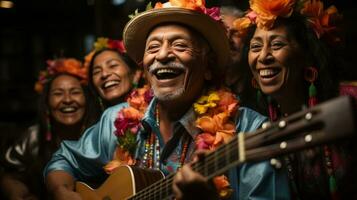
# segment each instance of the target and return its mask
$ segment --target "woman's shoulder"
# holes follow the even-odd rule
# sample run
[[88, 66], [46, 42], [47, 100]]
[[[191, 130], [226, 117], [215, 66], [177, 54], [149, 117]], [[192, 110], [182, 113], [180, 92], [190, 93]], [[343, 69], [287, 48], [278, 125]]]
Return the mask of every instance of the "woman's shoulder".
[[238, 116], [236, 126], [236, 130], [240, 132], [251, 132], [261, 127], [262, 123], [268, 120], [269, 119], [265, 116], [259, 113], [258, 112], [246, 107], [240, 107], [238, 111]]

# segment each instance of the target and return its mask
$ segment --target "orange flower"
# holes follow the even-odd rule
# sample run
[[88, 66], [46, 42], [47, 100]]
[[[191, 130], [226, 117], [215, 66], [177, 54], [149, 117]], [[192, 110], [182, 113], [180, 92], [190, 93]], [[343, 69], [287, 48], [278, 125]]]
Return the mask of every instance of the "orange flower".
[[252, 21], [247, 17], [244, 17], [236, 19], [233, 23], [234, 28], [236, 29], [241, 37], [244, 37], [246, 34], [247, 33], [247, 29], [252, 25]]
[[204, 10], [205, 8], [205, 1], [203, 0], [168, 0], [170, 1], [163, 4], [159, 2], [155, 4], [155, 9], [161, 8], [174, 7], [184, 8], [192, 10]]
[[322, 2], [321, 1], [311, 0], [312, 1], [307, 1], [303, 4], [303, 8], [300, 11], [301, 14], [306, 16], [309, 17], [319, 18], [323, 13], [323, 7], [324, 7]]
[[109, 174], [113, 173], [117, 167], [124, 165], [134, 165], [135, 163], [135, 161], [131, 156], [129, 152], [117, 147], [114, 155], [114, 159], [108, 163], [103, 167], [106, 173]]
[[124, 108], [122, 111], [124, 118], [134, 120], [139, 120], [143, 117], [143, 113], [142, 113], [136, 109], [132, 107], [126, 107], [128, 108]]
[[93, 56], [94, 56], [95, 52], [96, 51], [91, 51], [90, 53], [85, 56], [84, 61], [84, 65], [83, 63], [84, 68], [89, 69], [89, 66]]
[[223, 199], [230, 196], [233, 191], [234, 190], [230, 189], [230, 185], [228, 180], [226, 176], [224, 175], [220, 175], [222, 176], [217, 176], [213, 178], [213, 181], [216, 188], [219, 192], [219, 196]]
[[226, 111], [228, 114], [229, 115], [237, 110], [239, 102], [238, 101], [236, 97], [231, 93], [227, 91], [222, 90], [221, 92], [221, 90], [217, 92], [220, 98], [220, 100], [218, 103], [218, 107], [221, 112], [224, 111]]
[[293, 11], [293, 6], [295, 2], [295, 0], [250, 0], [250, 7], [253, 11], [257, 13], [256, 23], [258, 27], [258, 28], [266, 30], [271, 29], [277, 17], [290, 17]]

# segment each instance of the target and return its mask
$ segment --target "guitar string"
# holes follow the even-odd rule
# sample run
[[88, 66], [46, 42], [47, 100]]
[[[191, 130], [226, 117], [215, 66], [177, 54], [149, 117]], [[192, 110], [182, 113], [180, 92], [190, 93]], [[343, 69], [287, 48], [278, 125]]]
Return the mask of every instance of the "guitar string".
[[[170, 186], [169, 190], [173, 189], [171, 187], [173, 179], [175, 174], [171, 174], [166, 177], [166, 178], [156, 182], [143, 190], [139, 191], [134, 197], [140, 197], [145, 196], [145, 198], [149, 192], [149, 194], [151, 198], [151, 191], [155, 191], [152, 194], [155, 198], [157, 192], [160, 192], [160, 194], [156, 196], [161, 196], [161, 189], [163, 185], [167, 185], [164, 187], [166, 187]], [[258, 130], [254, 133], [245, 135], [246, 148], [246, 152], [250, 147], [253, 147], [256, 138], [261, 139], [261, 134], [265, 132], [273, 131], [271, 128], [273, 128], [275, 123], [271, 124], [270, 128], [267, 129], [260, 129]], [[231, 149], [233, 148], [231, 147], [238, 147], [238, 143], [237, 138], [236, 136], [234, 139], [215, 151], [215, 155], [216, 154], [222, 153], [222, 151], [226, 151], [225, 154], [237, 153], [236, 158], [233, 157], [233, 161], [234, 160], [238, 159], [237, 154], [238, 156], [238, 149], [236, 148]], [[196, 163], [191, 167], [196, 171], [201, 171], [205, 168], [204, 167], [210, 164], [215, 164], [217, 159], [213, 156], [209, 156], [213, 154], [214, 153], [212, 151], [212, 154], [209, 154], [205, 159], [205, 165], [198, 165], [201, 163]], [[299, 118], [299, 115], [295, 117]], [[225, 162], [227, 162], [227, 158], [226, 160], [225, 158]], [[249, 145], [249, 142], [253, 142], [251, 143]], [[228, 160], [229, 163], [231, 161], [229, 160]], [[228, 153], [227, 151], [226, 149], [228, 149]], [[167, 187], [166, 190], [167, 192]]]
[[[238, 143], [237, 136], [235, 136], [232, 140], [225, 145], [218, 148], [213, 152], [206, 157], [205, 158], [205, 165], [200, 165], [200, 163], [195, 163], [192, 167], [195, 171], [199, 171], [203, 172], [204, 168], [205, 167], [211, 164], [215, 164], [217, 159], [215, 159], [217, 158], [211, 155], [215, 154], [219, 154], [223, 152], [223, 151], [227, 151], [224, 153], [229, 154], [236, 153], [236, 158], [232, 158], [235, 160], [239, 159], [238, 158], [238, 148], [233, 148], [232, 150], [232, 147], [238, 147]], [[146, 196], [151, 197], [153, 194], [155, 198], [157, 191], [161, 193], [160, 187], [161, 189], [164, 184], [171, 186], [175, 174], [171, 174], [166, 177], [166, 178], [156, 182], [143, 190], [139, 191], [135, 196], [135, 197], [139, 197]], [[254, 139], [258, 138], [258, 140], [261, 136], [260, 133], [267, 132], [272, 129], [261, 129], [256, 132], [258, 134], [249, 134], [245, 135], [246, 149], [247, 150], [253, 146], [254, 146]], [[249, 145], [249, 142], [253, 142], [251, 143]], [[148, 195], [149, 192], [149, 196]]]
[[[164, 184], [172, 186], [171, 185], [175, 174], [171, 174], [166, 177], [166, 178], [159, 181], [149, 186], [145, 189], [138, 192], [134, 197], [139, 197], [146, 196], [150, 197], [153, 195], [155, 196], [155, 193], [160, 192], [161, 194], [161, 190], [157, 191], [157, 189], [159, 189], [163, 187]], [[215, 164], [217, 159], [215, 159], [217, 158], [211, 155], [215, 154], [219, 154], [223, 152], [225, 150], [227, 154], [231, 154], [233, 152], [237, 152], [238, 150], [237, 148], [232, 150], [228, 150], [228, 153], [226, 149], [232, 149], [232, 147], [237, 147], [238, 143], [236, 139], [236, 138], [220, 148], [219, 148], [214, 152], [205, 158], [205, 165]], [[203, 165], [199, 165], [199, 163], [195, 164], [191, 167], [196, 171], [198, 171], [202, 172], [203, 171], [205, 166]], [[150, 196], [152, 190], [154, 190], [154, 193]], [[171, 183], [169, 184], [165, 183], [167, 182]], [[226, 159], [225, 162], [227, 162]], [[159, 196], [161, 195], [156, 195]], [[149, 192], [149, 196], [148, 195]]]

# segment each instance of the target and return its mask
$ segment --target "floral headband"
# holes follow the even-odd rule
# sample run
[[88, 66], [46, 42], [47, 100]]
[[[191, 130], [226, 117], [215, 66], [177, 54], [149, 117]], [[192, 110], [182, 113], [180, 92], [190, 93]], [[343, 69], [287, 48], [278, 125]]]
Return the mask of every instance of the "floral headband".
[[126, 51], [126, 50], [122, 41], [120, 40], [114, 40], [107, 38], [101, 37], [100, 36], [94, 44], [93, 43], [93, 48], [94, 48], [89, 54], [85, 56], [84, 61], [84, 66], [88, 68], [94, 54], [99, 51], [103, 49], [111, 49], [116, 50], [120, 53], [125, 53]]
[[[301, 15], [306, 17], [307, 25], [312, 28], [318, 38], [325, 34], [332, 32], [336, 29], [336, 22], [342, 18], [338, 12], [336, 6], [331, 6], [324, 10], [324, 4], [319, 0], [249, 0], [250, 8], [245, 16], [234, 21], [234, 26], [242, 36], [246, 35], [248, 28], [255, 25], [259, 28], [264, 30], [268, 30], [272, 28], [277, 17], [287, 18], [291, 16], [293, 12], [299, 13]], [[334, 40], [341, 40], [338, 38], [334, 38]]]
[[[221, 20], [219, 7], [216, 7], [206, 8], [205, 4], [205, 0], [169, 0], [169, 1], [165, 3], [157, 2], [153, 8], [150, 3], [146, 6], [146, 10], [154, 9], [167, 8], [173, 8], [175, 7], [188, 9], [203, 13], [209, 16], [216, 21], [222, 22]], [[136, 10], [135, 9], [135, 13], [131, 15], [129, 15], [129, 18], [133, 18], [140, 13]]]
[[63, 73], [73, 75], [80, 78], [82, 84], [86, 84], [87, 82], [87, 68], [84, 67], [80, 61], [73, 58], [67, 58], [69, 59], [61, 58], [62, 59], [48, 60], [47, 61], [47, 66], [46, 70], [40, 70], [38, 80], [35, 84], [35, 91], [39, 93], [39, 94], [42, 93], [44, 87], [55, 75]]

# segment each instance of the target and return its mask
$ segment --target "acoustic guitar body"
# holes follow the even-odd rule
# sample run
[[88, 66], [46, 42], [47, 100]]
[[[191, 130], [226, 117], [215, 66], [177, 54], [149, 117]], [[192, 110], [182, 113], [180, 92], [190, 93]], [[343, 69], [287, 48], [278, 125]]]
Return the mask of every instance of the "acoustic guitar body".
[[97, 189], [93, 189], [85, 183], [81, 182], [76, 182], [76, 192], [79, 193], [83, 200], [124, 200], [133, 195], [137, 192], [143, 189], [164, 177], [163, 173], [160, 171], [147, 169], [143, 169], [136, 167], [129, 166], [125, 165], [117, 168], [113, 174], [111, 174], [105, 182]]

